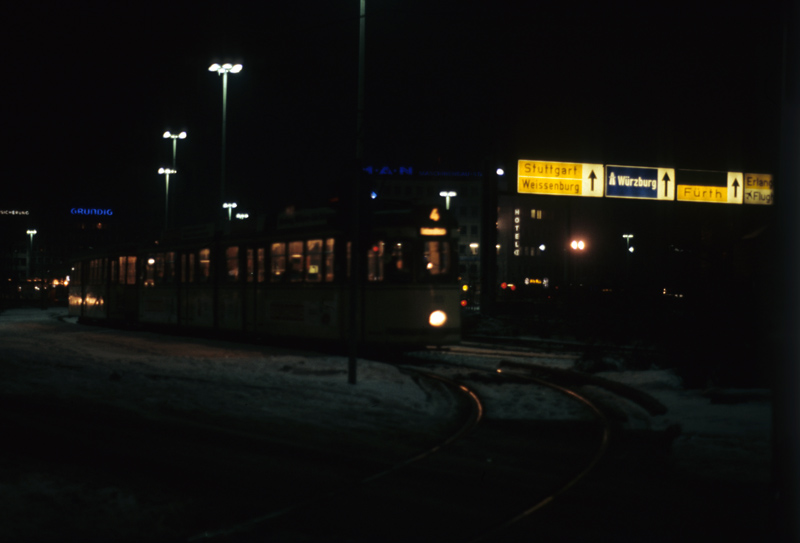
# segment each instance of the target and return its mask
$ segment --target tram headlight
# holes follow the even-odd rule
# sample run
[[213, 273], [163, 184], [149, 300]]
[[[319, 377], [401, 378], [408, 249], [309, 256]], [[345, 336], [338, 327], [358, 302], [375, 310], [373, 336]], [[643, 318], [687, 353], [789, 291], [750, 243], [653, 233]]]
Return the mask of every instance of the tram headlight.
[[445, 324], [447, 317], [445, 313], [441, 310], [437, 310], [432, 312], [429, 317], [429, 324], [435, 327], [439, 327]]

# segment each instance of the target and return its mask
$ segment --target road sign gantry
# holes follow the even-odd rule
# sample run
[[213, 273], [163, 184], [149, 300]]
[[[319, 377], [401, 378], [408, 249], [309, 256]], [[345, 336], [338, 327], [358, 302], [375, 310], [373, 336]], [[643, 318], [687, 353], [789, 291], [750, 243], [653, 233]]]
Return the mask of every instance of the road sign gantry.
[[769, 174], [699, 170], [679, 170], [669, 168], [629, 166], [526, 160], [518, 160], [517, 192], [523, 194], [601, 197], [667, 201], [698, 202], [736, 204], [773, 205], [773, 176]]

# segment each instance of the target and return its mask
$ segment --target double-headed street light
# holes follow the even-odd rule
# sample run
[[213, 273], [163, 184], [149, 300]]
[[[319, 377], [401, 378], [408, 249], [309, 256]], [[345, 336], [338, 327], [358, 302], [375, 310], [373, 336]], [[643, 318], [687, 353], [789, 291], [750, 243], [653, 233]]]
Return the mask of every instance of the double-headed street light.
[[232, 219], [232, 209], [236, 208], [238, 204], [234, 202], [230, 203], [223, 203], [223, 208], [227, 209], [228, 211], [228, 218], [230, 222]]
[[631, 239], [635, 236], [632, 234], [623, 234], [622, 237], [626, 239], [627, 248], [628, 252], [633, 253], [634, 251], [633, 245], [632, 247], [631, 244]]
[[167, 130], [163, 135], [163, 139], [172, 139], [173, 143], [173, 155], [172, 168], [175, 169], [176, 167], [176, 148], [178, 139], [185, 139], [187, 136], [187, 132], [183, 131], [178, 134], [173, 134]]
[[457, 193], [454, 191], [441, 191], [439, 196], [447, 198], [446, 199], [446, 209], [449, 210], [450, 206], [450, 198], [452, 197], [456, 197]]
[[221, 202], [225, 202], [225, 166], [226, 144], [226, 113], [227, 91], [227, 77], [228, 73], [239, 73], [243, 67], [241, 64], [233, 64], [227, 63], [222, 65], [215, 63], [208, 68], [209, 71], [218, 73], [223, 78], [222, 101], [222, 147], [221, 170], [220, 197]]
[[165, 233], [168, 227], [168, 214], [169, 192], [169, 175], [177, 173], [176, 170], [161, 167], [158, 171], [158, 174], [165, 175], [166, 179], [165, 207]]

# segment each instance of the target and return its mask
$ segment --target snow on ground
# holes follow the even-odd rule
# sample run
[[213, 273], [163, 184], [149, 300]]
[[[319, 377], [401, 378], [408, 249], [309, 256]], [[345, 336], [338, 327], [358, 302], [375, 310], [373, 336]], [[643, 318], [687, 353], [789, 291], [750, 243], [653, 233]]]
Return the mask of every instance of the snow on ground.
[[[4, 378], [0, 387], [8, 392], [51, 390], [54, 394], [89, 394], [112, 403], [164, 413], [206, 409], [198, 401], [213, 405], [215, 410], [242, 417], [277, 417], [289, 420], [316, 419], [366, 429], [377, 425], [386, 428], [428, 424], [432, 418], [442, 420], [452, 415], [453, 401], [423, 389], [415, 379], [393, 367], [359, 359], [357, 369], [357, 387], [347, 383], [347, 358], [236, 343], [142, 333], [128, 333], [81, 325], [77, 333], [58, 332], [59, 342], [52, 343], [36, 339], [44, 324], [59, 319], [65, 323], [74, 323], [63, 308], [8, 310], [0, 315], [0, 359], [8, 361], [36, 357], [35, 364], [24, 380]], [[667, 407], [667, 414], [653, 417], [632, 403], [621, 399], [631, 427], [659, 430], [678, 423], [682, 431], [672, 448], [678, 465], [710, 477], [737, 477], [759, 481], [769, 480], [771, 404], [767, 390], [704, 391], [683, 389], [680, 379], [670, 370], [652, 369], [639, 371], [607, 371], [595, 375], [646, 391]], [[580, 416], [575, 406], [556, 393], [519, 394], [507, 387], [481, 387], [480, 392], [489, 410], [486, 415], [501, 418], [531, 417], [555, 419]], [[575, 367], [577, 355], [550, 353], [536, 359], [536, 363], [563, 369]], [[80, 360], [81, 371], [69, 372], [72, 357]], [[101, 379], [87, 379], [87, 371], [99, 372]], [[175, 379], [181, 379], [181, 387], [174, 387]], [[197, 393], [185, 394], [190, 385]], [[7, 329], [17, 331], [10, 338]], [[734, 460], [721, 463], [721, 457]], [[125, 390], [136, 392], [126, 397]], [[27, 328], [32, 334], [19, 333]]]
[[[313, 421], [319, 426], [335, 424], [355, 432], [384, 432], [396, 435], [411, 429], [429, 428], [432, 433], [452, 422], [455, 410], [453, 398], [416, 380], [413, 376], [394, 367], [359, 359], [356, 387], [347, 382], [347, 358], [229, 342], [115, 330], [77, 325], [62, 308], [8, 310], [0, 314], [0, 394], [13, 395], [38, 394], [64, 398], [85, 396], [153, 416], [213, 411], [227, 417], [251, 420]], [[749, 483], [769, 482], [771, 403], [767, 391], [705, 391], [685, 389], [672, 371], [653, 369], [640, 371], [608, 371], [596, 375], [646, 391], [667, 407], [667, 414], [653, 417], [627, 400], [618, 400], [629, 416], [629, 427], [659, 430], [678, 423], [682, 431], [671, 447], [675, 470], [694, 476]], [[521, 388], [485, 385], [478, 390], [487, 407], [487, 417], [509, 418], [530, 417], [558, 419], [579, 416], [574, 405], [556, 393], [523, 393]], [[0, 480], [0, 497], [68, 493], [75, 481], [47, 479], [32, 474], [12, 487]], [[562, 368], [574, 368], [577, 356], [551, 354], [538, 359], [537, 363]], [[126, 509], [122, 501], [113, 507]], [[719, 396], [725, 403], [711, 401]]]
[[14, 394], [49, 393], [59, 397], [87, 397], [136, 411], [166, 414], [210, 411], [233, 418], [254, 419], [314, 420], [319, 424], [336, 422], [352, 428], [371, 428], [379, 417], [383, 428], [397, 427], [450, 417], [453, 407], [452, 399], [432, 394], [415, 383], [412, 378], [393, 367], [362, 360], [357, 365], [357, 387], [347, 383], [347, 358], [300, 351], [292, 351], [238, 343], [163, 335], [145, 332], [130, 332], [78, 325], [70, 329], [53, 325], [56, 319], [74, 324], [63, 309], [44, 310], [32, 309], [9, 310], [0, 315], [0, 363], [0, 391]]

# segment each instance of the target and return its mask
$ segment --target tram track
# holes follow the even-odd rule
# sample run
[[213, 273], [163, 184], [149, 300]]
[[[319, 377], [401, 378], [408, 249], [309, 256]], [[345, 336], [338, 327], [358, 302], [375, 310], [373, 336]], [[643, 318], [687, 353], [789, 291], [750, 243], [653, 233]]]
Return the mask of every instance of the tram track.
[[[457, 379], [442, 374], [455, 370], [462, 373], [464, 367], [451, 365], [428, 370], [413, 367], [414, 360], [408, 359], [399, 365], [404, 372], [446, 383], [473, 406], [460, 429], [422, 453], [364, 478], [354, 485], [328, 492], [265, 514], [237, 525], [197, 534], [189, 541], [208, 540], [236, 541], [267, 537], [272, 540], [417, 541], [492, 541], [545, 507], [582, 480], [599, 461], [607, 449], [610, 437], [610, 424], [602, 410], [589, 399], [575, 390], [535, 377], [512, 371], [499, 372], [471, 366], [468, 370], [474, 375], [461, 375]], [[581, 428], [588, 437], [579, 438], [577, 449], [568, 454], [568, 466], [559, 466], [555, 480], [550, 473], [532, 487], [536, 489], [521, 499], [512, 497], [526, 491], [538, 474], [524, 475], [525, 484], [519, 485], [520, 474], [527, 471], [524, 458], [540, 435], [537, 429], [548, 435], [543, 440], [563, 453], [557, 425], [523, 421], [495, 421], [484, 425], [484, 405], [470, 382], [475, 379], [474, 372], [481, 372], [477, 382], [491, 380], [547, 388], [560, 394], [566, 401], [578, 403], [591, 414], [591, 421], [565, 422], [567, 426]], [[439, 522], [439, 527], [425, 532], [398, 529], [398, 515], [404, 519], [403, 525], [419, 526]], [[559, 461], [543, 446], [536, 454], [553, 462]], [[527, 452], [515, 451], [515, 444], [520, 438], [526, 442]], [[541, 463], [533, 472], [550, 471], [551, 466]], [[498, 451], [493, 444], [502, 440], [506, 450]], [[522, 430], [522, 435], [506, 433], [510, 429]], [[571, 437], [568, 447], [577, 447]], [[506, 494], [501, 501], [491, 497]], [[368, 515], [370, 522], [360, 520]]]

